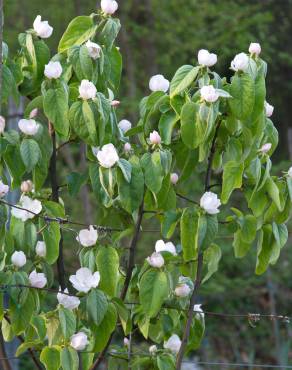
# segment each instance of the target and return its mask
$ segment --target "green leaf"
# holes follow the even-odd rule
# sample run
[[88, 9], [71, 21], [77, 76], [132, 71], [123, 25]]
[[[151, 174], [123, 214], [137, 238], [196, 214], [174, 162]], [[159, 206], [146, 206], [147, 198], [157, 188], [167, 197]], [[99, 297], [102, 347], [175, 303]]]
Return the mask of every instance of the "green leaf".
[[79, 192], [81, 187], [87, 182], [88, 178], [88, 173], [86, 172], [85, 174], [81, 174], [77, 172], [72, 172], [67, 176], [68, 186], [68, 190], [70, 195], [72, 196], [76, 196]]
[[119, 19], [111, 17], [107, 19], [106, 23], [103, 28], [100, 35], [102, 42], [106, 45], [108, 49], [111, 49], [114, 42], [119, 32], [121, 26], [120, 23]]
[[159, 312], [164, 301], [168, 296], [169, 292], [168, 279], [166, 273], [157, 269], [152, 269], [152, 268], [144, 273], [140, 281], [140, 288], [139, 293], [140, 301], [143, 310], [148, 317], [155, 317]]
[[104, 293], [100, 290], [96, 289], [92, 289], [88, 295], [87, 298], [86, 303], [86, 307], [88, 318], [89, 321], [93, 321], [94, 325], [99, 325], [103, 319], [105, 315], [108, 308], [108, 302], [106, 297]]
[[272, 226], [270, 225], [264, 225], [261, 231], [260, 232], [258, 239], [257, 251], [256, 274], [259, 275], [265, 272], [269, 265], [273, 250], [273, 237]]
[[126, 181], [129, 183], [131, 182], [131, 176], [132, 168], [131, 163], [126, 160], [122, 158], [117, 162], [119, 168], [120, 168]]
[[33, 313], [35, 309], [35, 302], [33, 294], [34, 294], [31, 290], [28, 294], [24, 304], [21, 304], [21, 305], [16, 302], [12, 302], [12, 300], [10, 300], [10, 308], [9, 312], [11, 320], [11, 324], [13, 331], [15, 335], [18, 335], [25, 331], [28, 327]]
[[152, 154], [150, 153], [146, 153], [142, 156], [141, 161], [141, 165], [143, 169], [145, 178], [145, 183], [149, 190], [150, 190], [154, 193], [158, 193], [161, 188], [163, 179], [163, 169], [162, 167], [160, 153], [158, 152], [153, 152]]
[[243, 163], [239, 163], [235, 161], [229, 161], [224, 165], [223, 174], [223, 180], [222, 187], [221, 200], [224, 205], [228, 202], [230, 196], [234, 189], [239, 188], [241, 187], [242, 183], [242, 178], [244, 167]]
[[250, 116], [253, 111], [255, 99], [255, 89], [254, 82], [251, 76], [246, 73], [241, 74], [236, 74], [232, 79], [230, 87], [230, 91], [229, 91], [232, 96], [228, 101], [231, 111], [237, 119], [241, 120], [245, 120]]
[[95, 339], [94, 352], [98, 352], [102, 351], [105, 347], [110, 337], [111, 333], [115, 330], [117, 322], [117, 312], [115, 307], [113, 303], [109, 303], [108, 309], [103, 319], [100, 324], [96, 327], [95, 331], [96, 335], [95, 334]]
[[60, 347], [54, 346], [52, 347], [44, 347], [40, 355], [40, 360], [47, 370], [57, 370], [59, 369], [61, 364], [60, 359]]
[[168, 354], [159, 354], [161, 355], [157, 356], [157, 366], [159, 370], [174, 370], [175, 368], [175, 362], [173, 356], [172, 356]]
[[[50, 223], [43, 229], [42, 234], [44, 242], [45, 240], [46, 246], [46, 256], [45, 258], [48, 263], [51, 264], [55, 263], [57, 261], [59, 254], [59, 244], [61, 237], [60, 229], [60, 225], [58, 223], [52, 222], [54, 223]], [[41, 223], [41, 228], [45, 226], [46, 225], [43, 220]]]
[[170, 84], [170, 94], [171, 98], [180, 93], [190, 86], [197, 76], [200, 67], [194, 67], [190, 65], [184, 65], [177, 70]]
[[70, 310], [63, 307], [60, 307], [59, 310], [59, 318], [63, 334], [65, 339], [69, 339], [75, 332], [76, 328], [76, 318], [74, 313]]
[[269, 177], [266, 182], [266, 183], [265, 187], [269, 195], [273, 201], [276, 205], [279, 211], [281, 212], [283, 209], [282, 205], [281, 205], [279, 188], [271, 177]]
[[78, 370], [79, 366], [79, 360], [77, 351], [71, 347], [64, 347], [61, 352], [61, 365], [63, 370]]
[[71, 21], [68, 26], [59, 43], [58, 52], [61, 53], [65, 51], [71, 47], [75, 45], [80, 45], [82, 44], [93, 36], [96, 30], [96, 25], [95, 25], [92, 17], [88, 16], [78, 16]]
[[174, 127], [179, 120], [179, 117], [174, 110], [170, 110], [161, 115], [158, 126], [161, 138], [163, 143], [167, 145], [171, 144], [172, 133], [174, 128]]
[[218, 269], [219, 262], [221, 258], [222, 254], [221, 249], [217, 244], [212, 244], [208, 247], [204, 253], [204, 259], [203, 257], [204, 263], [208, 264], [207, 265], [208, 270], [205, 276], [202, 281], [202, 283], [206, 282]]
[[101, 289], [110, 296], [114, 296], [116, 294], [116, 290], [119, 277], [119, 256], [115, 248], [108, 246], [106, 247], [104, 246], [99, 248], [96, 258], [96, 262], [97, 268], [100, 273], [101, 280], [100, 281], [99, 288]]
[[69, 124], [68, 113], [69, 109], [68, 104], [68, 93], [64, 85], [60, 83], [57, 88], [47, 90], [44, 95], [43, 100], [43, 105], [44, 111], [46, 115], [49, 120], [53, 125], [58, 134], [59, 134], [65, 138], [67, 138], [69, 133]]
[[26, 167], [27, 172], [31, 172], [41, 158], [41, 152], [38, 144], [35, 140], [31, 139], [24, 139], [21, 144], [20, 148], [20, 152], [22, 160]]
[[198, 241], [199, 217], [198, 212], [196, 208], [192, 207], [193, 208], [185, 208], [182, 214], [180, 223], [181, 241], [183, 252], [183, 257], [185, 261], [190, 261], [197, 257]]
[[196, 148], [199, 144], [200, 143], [199, 138], [197, 134], [197, 130], [196, 126], [197, 124], [196, 117], [199, 110], [199, 105], [195, 103], [191, 102], [187, 102], [183, 107], [181, 113], [181, 134], [183, 143], [189, 148], [192, 149]]

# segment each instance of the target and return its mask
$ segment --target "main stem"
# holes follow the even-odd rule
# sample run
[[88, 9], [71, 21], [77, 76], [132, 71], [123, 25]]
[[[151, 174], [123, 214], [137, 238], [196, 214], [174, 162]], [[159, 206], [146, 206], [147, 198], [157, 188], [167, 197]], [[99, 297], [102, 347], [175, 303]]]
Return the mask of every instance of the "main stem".
[[[198, 291], [201, 285], [203, 262], [203, 253], [199, 248], [198, 253], [198, 258], [196, 278], [195, 279], [193, 292], [191, 296], [190, 303], [188, 311], [187, 320], [184, 331], [181, 345], [180, 350], [177, 356], [176, 366], [176, 370], [180, 370], [182, 363], [184, 354], [189, 338], [192, 321], [193, 316], [194, 312], [193, 313], [194, 306], [196, 302]], [[208, 191], [210, 188], [211, 177], [212, 171], [212, 165], [215, 153], [216, 147], [216, 142], [218, 135], [220, 126], [222, 121], [218, 121], [212, 141], [209, 155], [205, 180], [205, 191]]]
[[[143, 200], [140, 206], [134, 234], [129, 250], [129, 256], [127, 269], [125, 281], [120, 296], [121, 300], [125, 299], [129, 286], [134, 266], [135, 258], [136, 247], [139, 239], [140, 232], [143, 216], [143, 212], [144, 202]], [[90, 369], [93, 370], [97, 369], [102, 362], [107, 351], [109, 347], [114, 334], [114, 331], [110, 337], [104, 349], [102, 350]]]
[[[57, 179], [57, 160], [56, 139], [56, 135], [53, 126], [49, 121], [49, 132], [51, 137], [52, 143], [52, 154], [50, 162], [49, 171], [52, 193], [52, 201], [59, 203], [59, 193]], [[63, 241], [62, 230], [60, 230], [61, 236], [59, 244], [59, 254], [57, 262], [58, 279], [60, 287], [63, 291], [66, 288], [65, 277], [64, 259], [63, 254]]]

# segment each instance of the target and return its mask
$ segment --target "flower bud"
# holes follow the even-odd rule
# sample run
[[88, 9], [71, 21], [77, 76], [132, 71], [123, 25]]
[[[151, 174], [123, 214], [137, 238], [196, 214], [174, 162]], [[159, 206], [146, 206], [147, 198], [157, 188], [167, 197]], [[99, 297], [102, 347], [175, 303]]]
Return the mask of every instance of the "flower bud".
[[125, 133], [129, 130], [130, 130], [132, 126], [131, 122], [125, 119], [121, 120], [118, 124], [118, 126], [123, 133]]
[[87, 336], [84, 332], [79, 332], [71, 336], [70, 340], [70, 344], [75, 350], [80, 351], [84, 350], [88, 344], [89, 342]]
[[57, 79], [61, 76], [62, 72], [62, 67], [59, 61], [53, 62], [55, 61], [50, 61], [45, 67], [44, 73], [47, 78], [50, 79]]
[[188, 296], [191, 290], [188, 284], [184, 283], [185, 284], [178, 284], [175, 289], [175, 295], [179, 297], [184, 297]]
[[110, 15], [114, 14], [118, 8], [118, 3], [114, 0], [101, 0], [101, 8], [104, 13]]
[[11, 258], [11, 262], [12, 262], [14, 266], [19, 267], [19, 268], [24, 266], [26, 263], [26, 256], [23, 251], [16, 251], [12, 254]]
[[211, 192], [205, 192], [203, 196], [201, 197], [200, 202], [200, 207], [204, 209], [208, 214], [215, 214], [219, 213], [219, 208], [221, 204], [220, 198], [219, 200], [216, 193]]
[[154, 267], [155, 268], [159, 268], [163, 266], [164, 264], [164, 260], [163, 256], [159, 253], [154, 252], [151, 256], [147, 257], [146, 259], [150, 266]]
[[85, 45], [86, 45], [88, 52], [89, 56], [93, 59], [98, 59], [100, 56], [101, 51], [101, 47], [96, 43], [92, 42], [89, 40], [88, 40]]
[[30, 120], [31, 119], [35, 118], [38, 114], [38, 108], [33, 109], [30, 113], [29, 116]]
[[125, 347], [129, 347], [130, 343], [129, 339], [126, 337], [125, 337], [123, 341]]
[[96, 156], [101, 166], [105, 168], [110, 168], [114, 166], [119, 160], [119, 157], [115, 147], [113, 144], [109, 143], [109, 144], [104, 145], [98, 152]]
[[0, 115], [0, 134], [1, 134], [3, 133], [5, 129], [5, 123], [6, 125], [5, 120], [5, 119], [4, 117]]
[[41, 21], [41, 17], [39, 14], [34, 21], [33, 26], [34, 30], [39, 37], [42, 38], [48, 38], [52, 35], [53, 29], [48, 23], [48, 21]]
[[124, 151], [125, 153], [129, 153], [130, 152], [132, 147], [131, 148], [131, 144], [127, 142], [127, 143], [124, 144]]
[[151, 345], [149, 348], [149, 352], [152, 356], [153, 355], [157, 352], [157, 346], [155, 345]]
[[92, 99], [96, 97], [97, 90], [94, 84], [91, 82], [87, 80], [82, 80], [80, 85], [79, 88], [79, 92], [80, 96], [83, 100], [87, 100]]
[[149, 89], [154, 92], [158, 91], [167, 92], [168, 89], [170, 84], [168, 80], [164, 78], [164, 76], [160, 74], [152, 76], [149, 82]]
[[164, 348], [167, 349], [171, 350], [173, 353], [177, 354], [179, 352], [181, 345], [181, 341], [178, 335], [174, 334], [164, 343]]
[[18, 122], [18, 126], [21, 131], [25, 134], [27, 135], [34, 136], [38, 131], [40, 126], [35, 120], [31, 119], [22, 119]]
[[179, 179], [179, 177], [177, 173], [171, 173], [170, 180], [173, 185], [176, 185]]
[[151, 134], [150, 132], [149, 140], [151, 144], [155, 145], [159, 145], [161, 142], [161, 138], [158, 132], [154, 130]]
[[9, 190], [9, 186], [5, 184], [0, 180], [0, 198], [4, 197], [7, 194]]
[[[57, 295], [57, 299], [59, 304], [63, 306], [63, 307], [67, 309], [72, 310], [78, 307], [80, 303], [80, 301], [78, 297], [67, 295], [69, 294], [63, 294], [61, 290], [59, 288], [59, 292]], [[64, 293], [68, 293], [68, 289], [66, 289], [65, 288]]]
[[274, 110], [274, 106], [270, 105], [269, 103], [265, 101], [264, 105], [266, 116], [267, 118], [268, 116], [268, 118], [272, 116]]
[[259, 43], [250, 43], [249, 50], [250, 54], [253, 54], [257, 56], [261, 53], [261, 47]]
[[235, 71], [245, 71], [248, 67], [249, 60], [248, 56], [244, 53], [240, 53], [239, 55], [238, 53], [232, 61], [231, 64], [231, 69]]
[[81, 245], [85, 247], [94, 246], [96, 243], [98, 237], [98, 233], [96, 229], [94, 229], [94, 227], [90, 225], [89, 228], [89, 230], [87, 229], [80, 230], [78, 235], [76, 238], [76, 239]]
[[26, 193], [28, 193], [32, 191], [33, 189], [33, 184], [31, 180], [26, 180], [21, 183], [21, 192]]
[[288, 171], [288, 175], [291, 179], [292, 177], [292, 167], [290, 167]]
[[200, 90], [201, 98], [207, 102], [210, 103], [216, 102], [218, 100], [219, 96], [218, 92], [216, 90], [212, 85], [207, 85], [209, 86], [203, 86]]
[[42, 288], [47, 284], [47, 280], [45, 274], [43, 273], [37, 273], [35, 269], [34, 271], [31, 272], [29, 276], [30, 285], [33, 287], [38, 288]]
[[40, 257], [45, 258], [46, 256], [46, 245], [44, 241], [38, 241], [35, 248], [36, 254]]
[[272, 147], [272, 144], [271, 143], [267, 143], [263, 145], [259, 150], [260, 152], [264, 154], [269, 152]]
[[210, 53], [208, 50], [202, 49], [198, 51], [198, 61], [200, 65], [210, 67], [216, 64], [217, 62], [217, 55], [213, 53]]
[[117, 107], [120, 105], [120, 101], [118, 100], [112, 100], [110, 104], [112, 105], [110, 106]]

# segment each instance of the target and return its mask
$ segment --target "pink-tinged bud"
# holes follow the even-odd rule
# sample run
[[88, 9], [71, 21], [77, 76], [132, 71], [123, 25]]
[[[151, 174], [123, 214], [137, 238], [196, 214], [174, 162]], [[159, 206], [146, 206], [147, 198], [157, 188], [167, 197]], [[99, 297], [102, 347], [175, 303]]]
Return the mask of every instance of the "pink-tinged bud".
[[131, 151], [131, 147], [132, 148], [130, 143], [125, 143], [124, 146], [124, 152], [128, 153]]
[[250, 53], [258, 56], [261, 52], [261, 45], [258, 43], [251, 43], [249, 47], [249, 51]]
[[152, 133], [150, 133], [149, 139], [151, 144], [155, 145], [159, 145], [161, 142], [161, 138], [158, 132], [154, 130]]
[[32, 191], [33, 189], [33, 184], [31, 180], [26, 180], [21, 183], [21, 192], [26, 193], [28, 193]]
[[177, 173], [172, 173], [170, 177], [171, 182], [173, 185], [177, 185], [176, 184], [178, 181], [179, 177]]
[[129, 347], [130, 343], [129, 339], [126, 337], [125, 337], [123, 341], [124, 342], [124, 346], [127, 347]]
[[0, 133], [1, 135], [4, 131], [5, 127], [5, 119], [4, 117], [0, 115]]
[[29, 118], [31, 119], [35, 118], [38, 114], [38, 109], [36, 108], [34, 109], [30, 112]]
[[112, 105], [110, 106], [117, 107], [120, 105], [120, 101], [118, 100], [112, 100], [110, 104]]
[[271, 143], [267, 143], [265, 144], [261, 147], [259, 151], [264, 154], [269, 152], [272, 147], [272, 144]]

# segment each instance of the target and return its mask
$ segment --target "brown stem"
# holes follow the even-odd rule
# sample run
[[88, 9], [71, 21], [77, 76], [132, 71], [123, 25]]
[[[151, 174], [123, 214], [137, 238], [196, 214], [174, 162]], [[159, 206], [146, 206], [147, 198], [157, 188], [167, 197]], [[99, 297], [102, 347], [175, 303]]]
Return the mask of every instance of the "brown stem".
[[[49, 131], [51, 136], [53, 149], [51, 158], [50, 163], [49, 172], [51, 184], [52, 194], [52, 201], [59, 203], [59, 195], [57, 179], [57, 159], [56, 152], [57, 154], [56, 147], [56, 135], [51, 123], [49, 121]], [[61, 237], [59, 244], [59, 254], [57, 262], [58, 280], [62, 290], [65, 290], [66, 286], [65, 279], [65, 273], [63, 253], [63, 240], [62, 231], [60, 230]]]
[[0, 332], [0, 349], [1, 365], [3, 369], [4, 370], [12, 370], [9, 360], [6, 353], [4, 340], [3, 337], [1, 329]]
[[203, 254], [200, 250], [198, 253], [198, 260], [196, 277], [194, 285], [194, 289], [190, 300], [190, 303], [188, 311], [187, 320], [185, 327], [181, 345], [180, 350], [177, 356], [176, 369], [176, 370], [180, 370], [181, 368], [183, 358], [184, 354], [188, 341], [189, 338], [191, 325], [194, 312], [194, 306], [196, 302], [198, 291], [200, 287], [201, 283], [202, 274], [203, 260]]
[[[142, 200], [142, 202], [139, 209], [138, 217], [133, 238], [129, 249], [129, 257], [127, 271], [125, 281], [120, 296], [121, 300], [124, 300], [126, 296], [129, 286], [134, 266], [135, 254], [137, 244], [139, 237], [143, 216], [143, 211], [144, 203]], [[110, 337], [105, 347], [104, 348], [100, 353], [98, 357], [90, 369], [90, 370], [94, 370], [98, 368], [98, 367], [102, 362], [107, 351], [110, 345], [114, 332], [113, 332]]]

